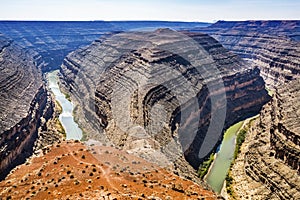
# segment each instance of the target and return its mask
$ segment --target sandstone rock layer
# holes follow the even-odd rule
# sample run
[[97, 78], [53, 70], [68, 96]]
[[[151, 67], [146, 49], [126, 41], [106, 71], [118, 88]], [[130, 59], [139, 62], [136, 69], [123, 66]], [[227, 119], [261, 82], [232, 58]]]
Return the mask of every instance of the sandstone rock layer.
[[299, 112], [299, 103], [300, 93], [299, 86], [300, 81], [296, 80], [279, 88], [273, 96], [273, 100], [265, 106], [262, 111], [260, 117], [252, 127], [251, 131], [249, 132], [248, 137], [237, 162], [234, 166], [232, 171], [235, 182], [234, 187], [238, 197], [245, 199], [246, 197], [254, 199], [300, 199], [300, 137], [299, 127], [300, 123]]
[[220, 21], [207, 28], [200, 29], [199, 31], [208, 33], [220, 42], [220, 43], [233, 52], [239, 55], [246, 60], [250, 60], [261, 69], [261, 74], [269, 87], [273, 88], [295, 79], [298, 79], [300, 75], [300, 45], [299, 41], [300, 29], [300, 21], [256, 21], [232, 22]]
[[4, 178], [7, 173], [15, 166], [23, 162], [33, 151], [33, 144], [37, 136], [37, 131], [52, 114], [52, 107], [50, 101], [43, 83], [42, 78], [37, 65], [38, 61], [34, 60], [34, 59], [29, 52], [16, 45], [12, 40], [8, 39], [2, 35], [0, 35], [0, 69], [1, 73], [0, 80], [0, 146], [0, 169], [1, 173], [0, 178]]
[[175, 164], [174, 172], [191, 179], [195, 178], [194, 174], [182, 158], [182, 154], [193, 167], [197, 168], [203, 159], [215, 148], [222, 136], [222, 130], [237, 121], [250, 115], [258, 113], [260, 109], [269, 99], [264, 86], [264, 82], [260, 75], [259, 69], [248, 65], [236, 56], [225, 49], [214, 39], [205, 34], [184, 32], [180, 33], [166, 29], [160, 29], [154, 32], [135, 32], [119, 34], [97, 40], [87, 47], [80, 49], [66, 56], [61, 69], [61, 80], [66, 92], [70, 93], [73, 102], [77, 105], [76, 113], [79, 123], [89, 135], [89, 139], [104, 140], [157, 163], [162, 164], [170, 162]]

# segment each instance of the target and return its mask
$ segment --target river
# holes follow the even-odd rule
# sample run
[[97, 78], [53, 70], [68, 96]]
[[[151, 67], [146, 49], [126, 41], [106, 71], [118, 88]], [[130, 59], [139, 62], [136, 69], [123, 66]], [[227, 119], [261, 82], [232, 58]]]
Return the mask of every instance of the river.
[[233, 159], [235, 148], [235, 142], [237, 134], [237, 133], [242, 126], [244, 122], [245, 121], [241, 121], [228, 128], [225, 133], [224, 136], [222, 143], [219, 150], [216, 155], [215, 159], [208, 173], [205, 178], [206, 182], [210, 185], [215, 192], [220, 193], [222, 189], [227, 173], [230, 167], [231, 163]]
[[54, 95], [55, 99], [58, 101], [62, 108], [62, 112], [59, 116], [59, 119], [66, 133], [66, 139], [69, 140], [73, 139], [76, 140], [80, 140], [82, 137], [82, 131], [78, 126], [78, 124], [74, 121], [73, 112], [74, 107], [73, 105], [65, 96], [60, 90], [58, 84], [58, 75], [57, 77], [58, 70], [54, 70], [56, 71], [48, 72], [46, 76], [48, 81], [48, 86]]

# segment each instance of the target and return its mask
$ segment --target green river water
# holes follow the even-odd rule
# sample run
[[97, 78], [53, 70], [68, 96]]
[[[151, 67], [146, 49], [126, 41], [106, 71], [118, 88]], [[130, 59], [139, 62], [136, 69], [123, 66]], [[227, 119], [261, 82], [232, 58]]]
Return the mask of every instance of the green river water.
[[236, 136], [244, 121], [242, 121], [235, 124], [226, 130], [219, 152], [218, 152], [209, 172], [208, 173], [205, 178], [205, 179], [215, 192], [220, 193], [222, 189], [223, 185], [225, 179], [231, 163], [233, 159], [235, 148], [235, 142]]

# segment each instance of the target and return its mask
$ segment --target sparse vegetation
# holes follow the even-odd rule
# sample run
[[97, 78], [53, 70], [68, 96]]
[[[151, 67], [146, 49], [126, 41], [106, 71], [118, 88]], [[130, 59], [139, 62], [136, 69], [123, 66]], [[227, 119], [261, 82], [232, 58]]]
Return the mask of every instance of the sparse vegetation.
[[80, 183], [80, 181], [76, 180], [74, 182], [75, 185], [79, 185]]
[[269, 89], [271, 88], [266, 87], [265, 89], [267, 90], [269, 96], [272, 96], [274, 94], [274, 90]]
[[210, 166], [214, 160], [214, 153], [212, 153], [208, 159], [209, 160], [204, 161], [200, 166], [198, 170], [198, 174], [201, 179], [205, 178], [204, 177], [207, 173], [210, 167]]
[[[88, 136], [86, 132], [82, 129], [83, 128], [79, 126], [79, 127], [82, 131], [82, 138], [79, 140], [83, 142], [88, 140]], [[78, 124], [76, 121], [75, 122]]]
[[70, 94], [66, 93], [62, 93], [64, 94], [66, 99], [71, 102], [71, 99]]
[[241, 129], [238, 134], [236, 140], [236, 145], [234, 153], [234, 159], [233, 161], [237, 158], [238, 154], [239, 152], [240, 154], [240, 150], [241, 146], [245, 140], [247, 131], [245, 129]]
[[54, 118], [55, 126], [55, 127], [58, 132], [63, 135], [64, 138], [66, 138], [66, 132], [60, 121], [58, 116], [62, 113], [62, 107], [59, 103], [58, 101], [54, 101], [56, 102], [55, 104], [55, 108], [57, 109], [56, 113], [57, 112], [55, 120]]
[[242, 145], [245, 140], [247, 132], [248, 129], [254, 119], [255, 118], [251, 119], [245, 128], [241, 129], [238, 134], [236, 138], [236, 143], [233, 160], [231, 163], [230, 168], [227, 174], [225, 179], [226, 183], [226, 190], [229, 195], [234, 199], [236, 199], [234, 193], [232, 186], [233, 182], [233, 179], [231, 175], [231, 171], [233, 164], [234, 164], [237, 157], [240, 152], [240, 149]]

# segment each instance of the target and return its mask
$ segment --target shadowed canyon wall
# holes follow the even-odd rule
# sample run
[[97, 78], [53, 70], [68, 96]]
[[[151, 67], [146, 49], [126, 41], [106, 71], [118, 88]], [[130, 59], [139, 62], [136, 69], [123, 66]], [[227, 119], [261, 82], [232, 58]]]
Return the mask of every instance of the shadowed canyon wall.
[[43, 82], [42, 80], [42, 76], [38, 69], [38, 64], [43, 65], [42, 61], [33, 59], [32, 55], [38, 55], [28, 50], [26, 50], [17, 45], [11, 40], [0, 34], [0, 69], [1, 73], [0, 80], [0, 117], [0, 170], [1, 172], [0, 179], [3, 179], [12, 168], [21, 163], [24, 162], [27, 157], [32, 154], [34, 142], [38, 135], [37, 133], [39, 128], [43, 126], [46, 120], [52, 116], [52, 105]]

